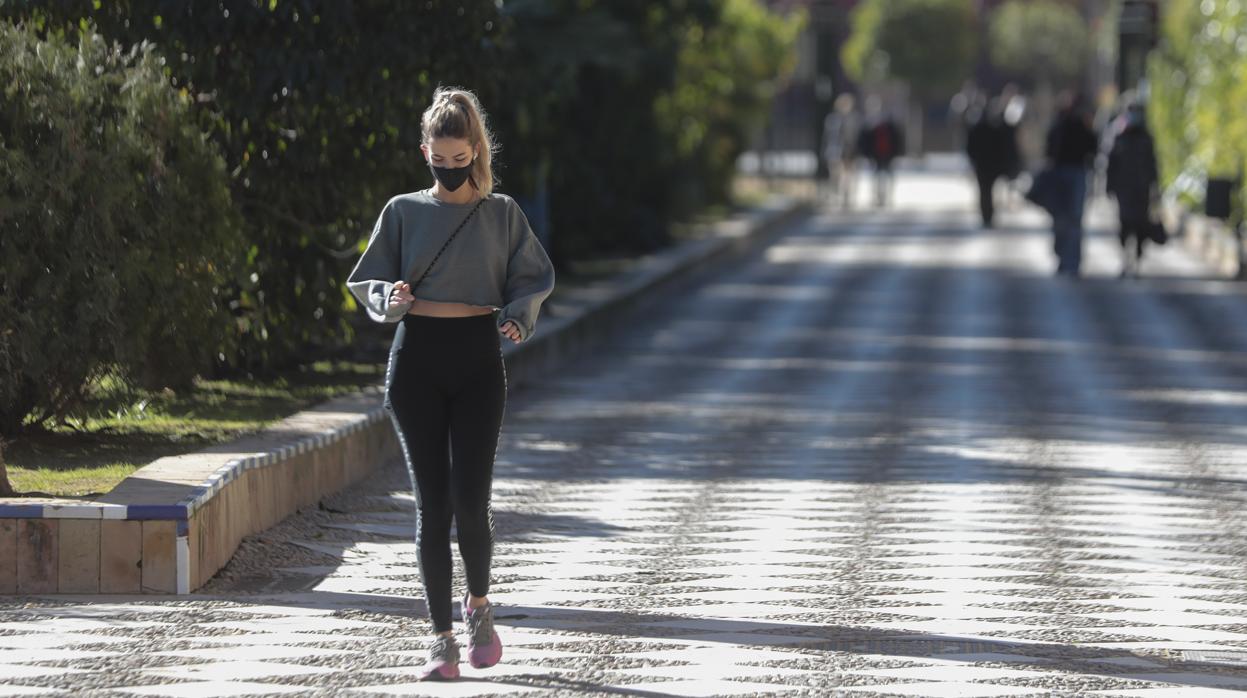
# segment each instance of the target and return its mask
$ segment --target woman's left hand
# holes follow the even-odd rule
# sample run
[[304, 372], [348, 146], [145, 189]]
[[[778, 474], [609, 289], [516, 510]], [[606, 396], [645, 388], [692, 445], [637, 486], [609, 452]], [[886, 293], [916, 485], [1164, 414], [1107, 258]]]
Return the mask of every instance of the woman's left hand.
[[508, 320], [500, 326], [499, 331], [504, 335], [511, 339], [513, 342], [518, 343], [521, 341], [521, 334], [516, 324], [512, 321]]

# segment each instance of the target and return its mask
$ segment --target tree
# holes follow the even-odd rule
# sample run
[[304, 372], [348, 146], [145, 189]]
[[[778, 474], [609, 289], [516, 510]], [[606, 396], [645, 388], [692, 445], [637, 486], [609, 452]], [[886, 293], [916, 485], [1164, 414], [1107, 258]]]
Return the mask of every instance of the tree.
[[8, 478], [6, 463], [4, 457], [4, 448], [6, 444], [4, 439], [0, 437], [0, 497], [9, 497], [15, 494]]
[[754, 0], [725, 0], [717, 22], [689, 27], [678, 56], [674, 88], [659, 96], [655, 106], [665, 140], [675, 146], [666, 154], [674, 169], [694, 175], [676, 178], [673, 184], [679, 188], [682, 215], [708, 204], [727, 202], [736, 161], [757, 129], [763, 126], [776, 91], [795, 66], [795, 53], [791, 50], [806, 18], [798, 12], [787, 18], [773, 14]]
[[1019, 78], [1050, 86], [1074, 81], [1081, 74], [1086, 63], [1090, 39], [1085, 23], [1076, 10], [1068, 4], [1054, 0], [1009, 0], [992, 12], [989, 29], [989, 53], [993, 63], [1003, 69], [1017, 74]]
[[1198, 129], [1192, 127], [1192, 108], [1199, 98], [1199, 89], [1192, 89], [1196, 73], [1207, 75], [1210, 71], [1194, 71], [1200, 47], [1197, 39], [1202, 33], [1205, 19], [1197, 3], [1172, 3], [1165, 8], [1160, 29], [1160, 43], [1149, 57], [1148, 74], [1150, 85], [1148, 123], [1155, 137], [1156, 151], [1162, 182], [1172, 185], [1184, 171], [1200, 170], [1198, 180], [1203, 180], [1203, 169], [1193, 156], [1197, 147]]
[[[1160, 44], [1149, 59], [1149, 124], [1155, 135], [1163, 182], [1188, 206], [1202, 206], [1207, 178], [1236, 180], [1245, 188], [1244, 172], [1247, 167], [1247, 120], [1240, 106], [1247, 97], [1247, 55], [1243, 51], [1242, 37], [1247, 34], [1247, 16], [1236, 3], [1210, 2], [1206, 3], [1171, 3], [1164, 6]], [[1231, 201], [1230, 226], [1240, 224], [1247, 209], [1247, 189], [1240, 189]]]
[[[503, 6], [515, 23], [506, 40], [522, 50], [509, 56], [535, 69], [517, 72], [516, 79], [538, 81], [528, 93], [549, 95], [540, 106], [524, 98], [526, 131], [546, 140], [530, 160], [548, 163], [555, 259], [573, 259], [605, 254], [632, 254], [654, 250], [669, 242], [668, 222], [713, 198], [735, 165], [724, 156], [736, 149], [734, 133], [744, 130], [756, 119], [756, 99], [768, 100], [775, 76], [783, 75], [792, 36], [774, 30], [776, 19], [756, 0], [523, 0]], [[703, 177], [709, 185], [702, 192], [685, 184]], [[689, 55], [689, 44], [697, 46], [705, 55]]]
[[889, 78], [906, 82], [915, 93], [925, 99], [939, 99], [953, 93], [972, 72], [978, 45], [972, 0], [865, 0], [852, 12], [852, 32], [842, 50], [842, 60], [849, 75], [860, 82], [880, 82]]

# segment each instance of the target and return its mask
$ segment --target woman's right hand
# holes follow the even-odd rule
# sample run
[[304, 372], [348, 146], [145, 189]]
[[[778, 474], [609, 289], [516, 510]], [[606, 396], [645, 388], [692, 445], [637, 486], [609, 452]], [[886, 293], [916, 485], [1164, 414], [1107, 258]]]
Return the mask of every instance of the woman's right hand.
[[410, 284], [404, 281], [396, 281], [393, 287], [389, 302], [389, 307], [394, 307], [406, 304], [414, 301], [414, 297], [411, 292]]

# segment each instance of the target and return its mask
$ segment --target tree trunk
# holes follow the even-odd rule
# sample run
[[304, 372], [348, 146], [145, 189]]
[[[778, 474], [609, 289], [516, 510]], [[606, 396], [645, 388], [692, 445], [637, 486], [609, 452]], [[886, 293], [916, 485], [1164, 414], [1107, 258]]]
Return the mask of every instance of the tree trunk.
[[9, 497], [15, 494], [9, 482], [3, 452], [5, 444], [4, 440], [0, 437], [0, 497]]

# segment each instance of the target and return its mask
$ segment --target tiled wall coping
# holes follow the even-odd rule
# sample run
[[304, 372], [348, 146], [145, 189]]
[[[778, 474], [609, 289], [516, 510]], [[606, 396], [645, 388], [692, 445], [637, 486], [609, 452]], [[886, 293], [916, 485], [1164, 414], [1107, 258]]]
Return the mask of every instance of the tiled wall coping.
[[[163, 457], [140, 469], [93, 502], [69, 499], [0, 499], [0, 593], [83, 593], [116, 591], [188, 593], [202, 584], [227, 562], [242, 537], [272, 526], [301, 506], [309, 505], [356, 481], [401, 454], [387, 413], [381, 406], [382, 386], [372, 386], [287, 417], [258, 433], [192, 453]], [[627, 314], [701, 267], [742, 254], [807, 209], [801, 202], [777, 199], [706, 229], [706, 234], [639, 261], [633, 268], [605, 281], [568, 293], [543, 316], [538, 332], [524, 344], [504, 346], [509, 386], [523, 384], [573, 358], [626, 322]]]
[[109, 492], [92, 502], [75, 499], [38, 498], [0, 498], [0, 518], [49, 518], [188, 521], [195, 511], [224, 487], [242, 474], [333, 443], [374, 423], [389, 419], [379, 403], [383, 388], [372, 385], [348, 396], [337, 398], [286, 418], [259, 433], [193, 453], [163, 457], [136, 471]]

